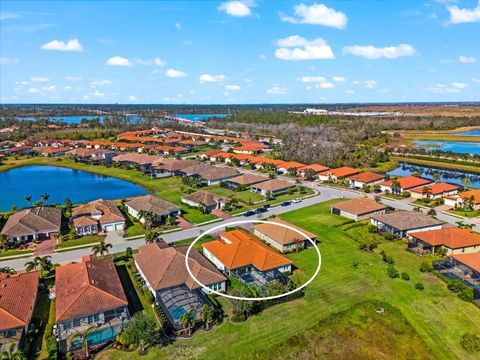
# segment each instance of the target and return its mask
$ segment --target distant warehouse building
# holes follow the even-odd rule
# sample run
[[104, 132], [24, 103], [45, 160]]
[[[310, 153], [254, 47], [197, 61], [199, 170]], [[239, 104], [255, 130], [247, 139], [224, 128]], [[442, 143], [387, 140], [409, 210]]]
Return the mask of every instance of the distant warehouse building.
[[365, 198], [358, 198], [338, 203], [331, 206], [331, 213], [337, 215], [342, 216], [357, 221], [361, 221], [371, 217], [372, 215], [379, 214], [385, 214], [387, 208], [386, 206], [368, 198], [364, 197]]

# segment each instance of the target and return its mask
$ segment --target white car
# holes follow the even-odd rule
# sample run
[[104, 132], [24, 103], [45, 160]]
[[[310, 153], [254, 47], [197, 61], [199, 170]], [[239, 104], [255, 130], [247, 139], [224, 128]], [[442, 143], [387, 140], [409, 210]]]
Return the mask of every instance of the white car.
[[291, 202], [294, 204], [302, 202], [303, 201], [299, 198], [295, 198], [297, 199], [293, 199]]

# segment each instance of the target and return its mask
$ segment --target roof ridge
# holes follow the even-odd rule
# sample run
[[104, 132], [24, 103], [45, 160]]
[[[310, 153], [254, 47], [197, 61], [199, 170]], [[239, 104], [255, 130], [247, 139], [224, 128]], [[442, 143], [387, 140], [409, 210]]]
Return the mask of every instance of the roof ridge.
[[[175, 257], [178, 253], [179, 252], [176, 252], [170, 262], [166, 268], [164, 272], [164, 276], [167, 273], [173, 262]], [[162, 278], [156, 282], [155, 289], [157, 289], [163, 278], [163, 275]], [[170, 247], [166, 249], [171, 249]], [[161, 250], [163, 249], [158, 248]]]
[[21, 322], [21, 323], [25, 323], [25, 321], [24, 321], [15, 315], [11, 313], [11, 312], [7, 310], [3, 307], [0, 306], [0, 310], [4, 312], [8, 315]]

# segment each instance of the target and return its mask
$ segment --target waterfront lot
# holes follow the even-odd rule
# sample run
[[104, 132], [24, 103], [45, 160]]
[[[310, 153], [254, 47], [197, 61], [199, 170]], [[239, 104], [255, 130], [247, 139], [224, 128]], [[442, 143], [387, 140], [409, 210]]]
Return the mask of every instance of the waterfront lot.
[[[299, 350], [295, 345], [299, 340], [295, 337], [318, 333], [314, 327], [332, 323], [331, 319], [337, 316], [341, 319], [337, 329], [323, 333], [322, 340], [341, 348], [347, 346], [352, 337], [346, 335], [342, 324], [351, 321], [355, 326], [355, 338], [364, 337], [373, 329], [382, 329], [372, 335], [376, 340], [371, 345], [376, 353], [388, 354], [383, 358], [422, 358], [426, 349], [435, 359], [474, 359], [473, 355], [464, 351], [460, 345], [460, 338], [465, 333], [477, 331], [480, 320], [480, 311], [472, 304], [464, 302], [449, 291], [445, 283], [431, 274], [423, 274], [417, 269], [424, 259], [406, 251], [406, 245], [401, 241], [390, 242], [382, 241], [374, 253], [360, 252], [357, 240], [358, 236], [370, 236], [364, 228], [366, 223], [354, 229], [350, 221], [330, 214], [330, 201], [280, 215], [286, 220], [318, 235], [322, 257], [322, 267], [319, 276], [307, 287], [304, 298], [271, 307], [241, 323], [234, 324], [227, 320], [209, 334], [198, 333], [190, 340], [179, 340], [163, 349], [152, 349], [146, 358], [196, 358], [205, 359], [230, 358], [249, 359], [253, 358], [268, 359], [296, 358]], [[318, 260], [313, 249], [288, 255], [303, 272], [297, 276], [308, 278], [314, 271]], [[391, 279], [386, 274], [387, 266], [378, 254], [382, 250], [392, 256], [399, 272], [407, 272], [411, 280]], [[120, 358], [137, 359], [137, 355], [120, 353], [114, 350], [102, 354], [99, 358], [104, 360]], [[377, 313], [372, 313], [373, 306], [385, 306], [387, 319], [378, 323], [370, 319]], [[359, 317], [349, 310], [359, 305], [366, 317]], [[316, 347], [315, 341], [303, 343], [307, 353]], [[325, 347], [325, 358], [335, 358], [334, 350]], [[414, 289], [417, 282], [422, 282], [426, 289], [421, 291]], [[402, 335], [400, 343], [394, 343], [398, 330]], [[387, 325], [391, 322], [400, 324], [393, 329]], [[410, 325], [403, 325], [403, 316]], [[278, 348], [285, 344], [293, 344], [286, 347]], [[417, 344], [411, 347], [408, 343]], [[365, 325], [357, 324], [364, 321]]]

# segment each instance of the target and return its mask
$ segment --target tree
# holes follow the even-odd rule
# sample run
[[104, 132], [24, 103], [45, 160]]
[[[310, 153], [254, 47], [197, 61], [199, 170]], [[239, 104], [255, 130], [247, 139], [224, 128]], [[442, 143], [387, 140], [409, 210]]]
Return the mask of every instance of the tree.
[[28, 272], [33, 271], [31, 270], [37, 271], [40, 265], [40, 260], [39, 262], [40, 257], [36, 256], [33, 260], [29, 261], [24, 264], [25, 266], [25, 270]]
[[471, 181], [470, 178], [466, 177], [463, 177], [461, 180], [465, 190], [467, 190], [469, 185], [470, 185]]
[[118, 342], [128, 347], [132, 345], [136, 347], [142, 346], [142, 352], [148, 347], [157, 343], [159, 339], [157, 325], [154, 319], [142, 312], [139, 312], [131, 318], [127, 326], [117, 338]]
[[3, 273], [9, 275], [14, 275], [16, 274], [16, 270], [10, 267], [6, 266], [7, 267], [0, 267], [0, 273]]
[[213, 318], [213, 311], [212, 307], [211, 307], [206, 304], [204, 304], [201, 311], [201, 317], [207, 329], [210, 328], [210, 323], [212, 322]]
[[53, 258], [50, 256], [45, 256], [43, 257], [38, 257], [38, 262], [40, 267], [42, 271], [48, 272], [52, 269], [53, 265], [51, 259]]
[[74, 341], [79, 338], [81, 339], [82, 349], [84, 352], [87, 359], [89, 358], [89, 354], [88, 337], [89, 334], [98, 330], [98, 326], [91, 326], [84, 330], [85, 331], [75, 333], [68, 338], [67, 342], [70, 348], [73, 342]]
[[432, 174], [432, 178], [434, 179], [436, 183], [441, 179], [441, 174], [438, 172], [436, 172]]
[[183, 313], [179, 319], [185, 329], [187, 329], [189, 337], [191, 334], [191, 330], [195, 323], [195, 320], [196, 314], [194, 309], [190, 309], [188, 312]]
[[92, 247], [92, 252], [96, 255], [100, 254], [101, 257], [105, 256], [103, 255], [109, 253], [109, 249], [112, 248], [112, 244], [110, 243], [105, 243], [105, 241], [103, 238], [100, 242]]
[[45, 202], [46, 206], [48, 204], [48, 200], [50, 196], [48, 193], [43, 194], [41, 196], [41, 200]]
[[146, 232], [145, 237], [145, 243], [148, 244], [157, 242], [159, 239], [160, 234], [161, 234], [159, 230], [155, 229], [154, 230], [150, 230]]
[[398, 194], [400, 193], [401, 185], [398, 179], [393, 179], [391, 183], [391, 188], [392, 194]]
[[27, 208], [30, 204], [30, 203], [32, 196], [28, 195], [24, 197], [25, 200], [27, 204]]
[[26, 359], [13, 342], [8, 348], [2, 351], [0, 359], [3, 360], [21, 360]]

